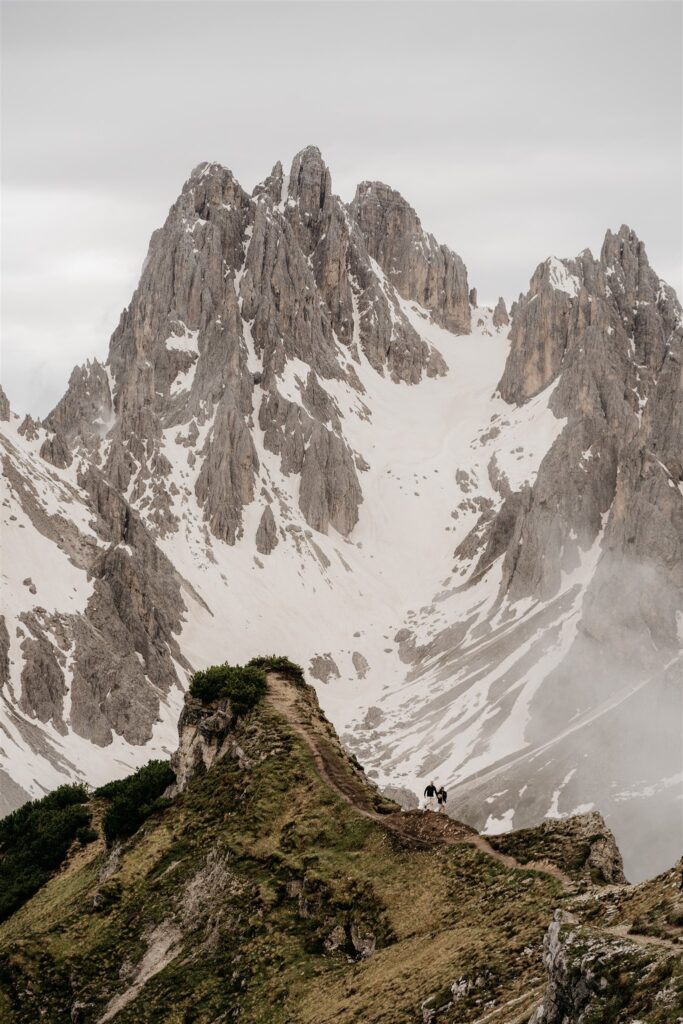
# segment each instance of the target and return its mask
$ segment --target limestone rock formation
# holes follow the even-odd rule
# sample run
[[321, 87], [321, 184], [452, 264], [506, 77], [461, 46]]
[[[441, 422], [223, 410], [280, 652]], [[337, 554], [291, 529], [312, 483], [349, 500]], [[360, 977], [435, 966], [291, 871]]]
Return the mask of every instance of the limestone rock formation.
[[260, 554], [270, 554], [279, 543], [279, 539], [275, 521], [271, 507], [268, 505], [264, 508], [256, 535], [256, 547]]
[[[544, 941], [543, 955], [548, 981], [541, 1006], [534, 1011], [529, 1024], [580, 1024], [583, 1020], [605, 1020], [615, 1004], [630, 1004], [627, 1014], [629, 1020], [647, 1019], [655, 1005], [664, 1008], [665, 1019], [674, 1019], [677, 983], [671, 975], [671, 960], [667, 965], [660, 962], [667, 952], [654, 944], [597, 932], [583, 926], [577, 915], [557, 909]], [[628, 984], [633, 996], [624, 991], [624, 981]]]
[[415, 211], [397, 192], [380, 182], [363, 182], [358, 187], [351, 208], [351, 215], [357, 222], [366, 242], [369, 255], [379, 264], [389, 280], [404, 298], [416, 301], [431, 312], [435, 322], [459, 335], [470, 332], [469, 290], [466, 269], [462, 260], [445, 246], [439, 246], [433, 236], [424, 231]]
[[492, 322], [495, 327], [501, 327], [509, 324], [510, 321], [503, 296], [499, 298], [493, 312]]
[[58, 432], [47, 437], [41, 446], [39, 454], [44, 460], [61, 469], [67, 468], [71, 464], [72, 460], [71, 452], [65, 439]]
[[171, 788], [174, 795], [183, 791], [187, 786], [190, 779], [200, 766], [206, 771], [218, 760], [230, 753], [247, 763], [235, 740], [234, 733], [235, 717], [227, 700], [218, 701], [211, 705], [207, 705], [188, 695], [185, 700], [178, 724], [179, 744], [171, 760], [171, 764], [176, 776], [176, 784]]

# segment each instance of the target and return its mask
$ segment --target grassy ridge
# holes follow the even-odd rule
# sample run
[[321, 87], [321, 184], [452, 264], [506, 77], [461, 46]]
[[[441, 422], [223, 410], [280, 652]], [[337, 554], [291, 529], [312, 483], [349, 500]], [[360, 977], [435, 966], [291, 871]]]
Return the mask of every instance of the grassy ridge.
[[[260, 700], [236, 721], [234, 736], [240, 758], [227, 756], [193, 778], [187, 790], [166, 806], [158, 805], [116, 855], [101, 840], [71, 854], [64, 868], [0, 928], [0, 1020], [9, 1024], [63, 1024], [78, 1005], [78, 1024], [93, 1024], [112, 1006], [116, 1024], [220, 1024], [236, 1019], [253, 1024], [360, 1024], [406, 1024], [428, 1018], [435, 1024], [473, 1024], [497, 1007], [512, 1006], [518, 1020], [527, 1020], [546, 987], [541, 944], [554, 909], [571, 900], [557, 880], [537, 872], [508, 868], [470, 845], [425, 848], [359, 814], [319, 777], [311, 751], [269, 702]], [[325, 762], [329, 775], [341, 778], [352, 769], [329, 731]], [[647, 1024], [667, 1024], [674, 1019], [670, 1004], [652, 999]], [[683, 988], [673, 962], [656, 967], [657, 984]], [[322, 718], [311, 690], [303, 686], [296, 695], [312, 722]], [[158, 968], [139, 985], [141, 964]], [[619, 1016], [608, 1016], [602, 1024], [622, 1024]], [[122, 790], [107, 789], [112, 802]], [[644, 972], [649, 950], [638, 961]]]
[[[313, 1023], [329, 1012], [342, 1022], [363, 1019], [391, 1022], [419, 1019], [421, 1001], [448, 986], [459, 973], [473, 974], [481, 962], [489, 963], [489, 994], [517, 991], [539, 967], [541, 939], [560, 888], [552, 879], [506, 869], [471, 848], [417, 852], [357, 813], [323, 783], [314, 770], [311, 754], [266, 702], [239, 721], [237, 739], [253, 768], [247, 773], [228, 757], [195, 781], [172, 805], [153, 814], [125, 847], [120, 868], [102, 884], [97, 875], [106, 855], [96, 843], [70, 875], [57, 877], [0, 932], [0, 990], [4, 995], [7, 1020], [15, 1024], [33, 1024], [40, 1012], [45, 1021], [65, 1021], [75, 1000], [92, 1004], [84, 1020], [96, 1020], [112, 997], [123, 989], [121, 963], [138, 964], [158, 934], [179, 931], [179, 952], [116, 1016], [117, 1024], [159, 1021], [211, 1024], [240, 1009], [242, 1019], [253, 1024]], [[521, 971], [514, 962], [526, 945], [536, 951]], [[475, 995], [461, 1020], [475, 1019]], [[362, 943], [374, 943], [374, 956], [363, 958]]]

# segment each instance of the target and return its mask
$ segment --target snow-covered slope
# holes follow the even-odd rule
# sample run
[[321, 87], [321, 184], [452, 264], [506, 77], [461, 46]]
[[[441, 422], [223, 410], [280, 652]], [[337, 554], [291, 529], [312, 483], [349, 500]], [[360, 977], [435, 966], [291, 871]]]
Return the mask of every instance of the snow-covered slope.
[[[316, 149], [298, 153], [287, 176], [279, 163], [251, 196], [218, 164], [199, 165], [152, 241], [139, 286], [112, 339], [109, 360], [75, 369], [67, 393], [44, 425], [0, 423], [7, 450], [3, 569], [9, 651], [1, 702], [6, 740], [0, 747], [5, 808], [71, 775], [99, 781], [170, 749], [182, 689], [194, 667], [276, 651], [303, 663], [316, 683], [324, 709], [379, 783], [419, 791], [433, 774], [451, 790], [452, 812], [493, 832], [594, 805], [606, 814], [634, 875], [668, 864], [678, 841], [681, 751], [672, 723], [680, 707], [680, 635], [682, 553], [680, 305], [650, 269], [642, 245], [628, 229], [607, 236], [600, 259], [545, 260], [512, 310], [473, 308], [463, 261], [423, 232], [416, 215], [398, 194], [378, 183], [363, 183], [349, 208], [333, 195], [329, 173]], [[660, 834], [658, 847], [641, 841], [644, 822]], [[31, 538], [21, 548], [10, 538], [20, 531]]]
[[[72, 460], [69, 466], [58, 468], [44, 458], [50, 437], [44, 428], [10, 414], [0, 422], [2, 546], [0, 599], [0, 813], [5, 813], [30, 797], [36, 797], [72, 778], [97, 784], [130, 771], [155, 755], [166, 756], [175, 749], [177, 716], [181, 707], [188, 663], [180, 655], [179, 678], [158, 680], [154, 657], [140, 640], [145, 627], [138, 628], [119, 612], [120, 603], [133, 605], [162, 567], [151, 568], [142, 554], [152, 542], [128, 508], [128, 538], [116, 533], [115, 514], [126, 506], [116, 495], [109, 506], [105, 496], [88, 493], [86, 481], [92, 482], [92, 468], [83, 460]], [[113, 729], [103, 728], [98, 711], [109, 703], [113, 706]], [[166, 570], [172, 587], [176, 576], [168, 566]], [[117, 563], [129, 566], [129, 576]]]

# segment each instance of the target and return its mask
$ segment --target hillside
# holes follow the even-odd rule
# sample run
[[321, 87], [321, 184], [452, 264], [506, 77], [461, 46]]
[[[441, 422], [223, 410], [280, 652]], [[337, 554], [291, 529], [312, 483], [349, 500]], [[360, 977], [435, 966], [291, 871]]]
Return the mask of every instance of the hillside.
[[644, 878], [666, 868], [681, 851], [681, 624], [683, 613], [683, 322], [679, 300], [650, 265], [644, 244], [629, 226], [606, 232], [599, 254], [543, 258], [515, 303], [481, 307], [461, 255], [428, 234], [408, 201], [383, 182], [363, 181], [349, 204], [340, 200], [320, 151], [309, 146], [248, 191], [219, 163], [201, 163], [193, 170], [151, 241], [137, 286], [111, 337], [107, 358], [75, 367], [64, 396], [43, 422], [17, 417], [0, 396], [2, 479], [2, 609], [0, 623], [0, 814], [69, 780], [99, 784], [171, 752], [182, 698], [192, 672], [226, 656], [243, 661], [267, 639], [305, 665], [327, 715], [377, 783], [419, 792], [434, 773], [454, 795], [464, 822], [491, 835], [598, 808], [618, 839], [630, 878]]
[[[642, 886], [596, 884], [595, 862], [619, 875], [621, 860], [609, 832], [594, 815], [577, 852], [581, 819], [505, 837], [508, 849], [496, 849], [466, 825], [420, 812], [402, 813], [369, 782], [355, 760], [343, 751], [311, 688], [295, 676], [269, 673], [265, 697], [237, 717], [228, 699], [207, 703], [188, 696], [180, 722], [180, 744], [172, 762], [177, 778], [175, 789], [132, 837], [106, 850], [102, 838], [73, 850], [53, 878], [0, 926], [0, 1018], [10, 1024], [124, 1022], [218, 1022], [238, 1019], [253, 1024], [319, 1024], [336, 1021], [521, 1024], [532, 1017], [536, 1024], [647, 1020], [649, 1024], [674, 1023], [683, 1005], [681, 866]], [[109, 799], [102, 795], [91, 800], [94, 828], [99, 832]]]

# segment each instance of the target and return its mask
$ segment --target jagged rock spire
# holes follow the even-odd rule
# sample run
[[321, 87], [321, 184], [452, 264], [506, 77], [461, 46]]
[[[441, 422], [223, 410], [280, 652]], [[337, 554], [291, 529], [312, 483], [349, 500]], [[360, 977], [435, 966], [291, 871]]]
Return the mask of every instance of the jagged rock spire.
[[500, 327], [509, 324], [510, 320], [507, 310], [504, 298], [500, 296], [493, 312], [492, 322], [495, 327]]
[[289, 176], [288, 191], [289, 197], [299, 204], [301, 212], [313, 221], [319, 220], [321, 212], [332, 193], [332, 186], [330, 173], [318, 148], [314, 146], [308, 146], [299, 152], [293, 159]]

